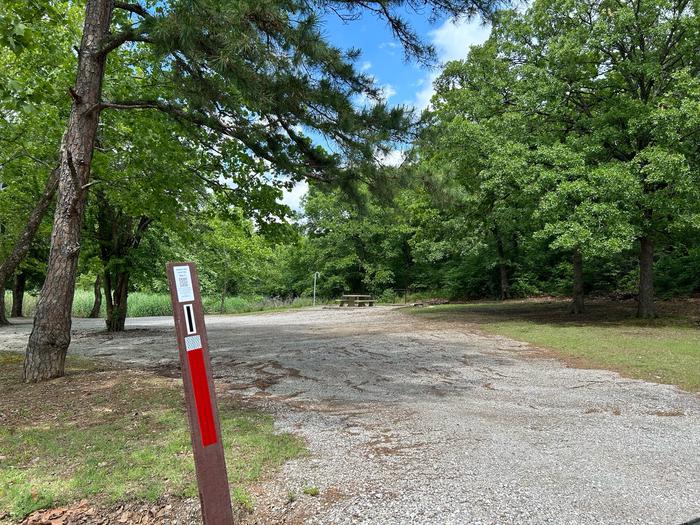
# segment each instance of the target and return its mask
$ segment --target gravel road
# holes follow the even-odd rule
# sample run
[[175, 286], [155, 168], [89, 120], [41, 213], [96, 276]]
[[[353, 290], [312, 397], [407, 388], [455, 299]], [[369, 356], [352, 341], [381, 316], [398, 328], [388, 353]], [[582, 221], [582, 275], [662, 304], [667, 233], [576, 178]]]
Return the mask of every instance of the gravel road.
[[[483, 335], [460, 323], [428, 321], [396, 309], [377, 307], [370, 309], [306, 309], [280, 313], [206, 318], [219, 396], [234, 396], [242, 402], [274, 412], [281, 430], [292, 431], [306, 439], [311, 455], [288, 463], [276, 478], [265, 481], [256, 495], [257, 511], [251, 519], [255, 523], [366, 524], [678, 524], [700, 516], [700, 397], [672, 387], [623, 378], [612, 372], [569, 368], [523, 344], [503, 338]], [[171, 318], [129, 319], [127, 333], [114, 337], [103, 332], [101, 321], [75, 320], [72, 353], [107, 358], [168, 373], [177, 373], [177, 359]], [[0, 348], [22, 351], [31, 325], [27, 323], [0, 330]], [[306, 486], [320, 489], [317, 497], [302, 494]]]

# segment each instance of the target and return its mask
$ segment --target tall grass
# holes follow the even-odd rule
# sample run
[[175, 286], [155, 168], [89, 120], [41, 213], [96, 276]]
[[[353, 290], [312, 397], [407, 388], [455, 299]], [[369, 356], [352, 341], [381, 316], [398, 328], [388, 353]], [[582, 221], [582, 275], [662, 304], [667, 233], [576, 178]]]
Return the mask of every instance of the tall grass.
[[[232, 314], [289, 308], [295, 308], [311, 306], [312, 298], [302, 297], [290, 299], [273, 298], [261, 296], [234, 296], [225, 298], [223, 312], [221, 308], [221, 298], [216, 296], [203, 296], [203, 305], [206, 314]], [[161, 293], [132, 292], [129, 296], [128, 303], [128, 317], [171, 316], [172, 312], [171, 302], [169, 294]], [[93, 291], [76, 290], [72, 311], [73, 317], [87, 317], [92, 309], [94, 298]], [[32, 317], [36, 311], [37, 295], [25, 294], [23, 313], [25, 317]], [[11, 292], [6, 292], [5, 297], [6, 315], [9, 316], [12, 302]], [[105, 317], [105, 305], [103, 300], [101, 316]], [[318, 300], [316, 304], [322, 304]]]
[[[24, 296], [23, 311], [24, 316], [33, 316], [36, 309], [37, 296], [26, 294]], [[12, 295], [10, 291], [5, 291], [5, 313], [8, 318], [11, 312], [12, 302]]]

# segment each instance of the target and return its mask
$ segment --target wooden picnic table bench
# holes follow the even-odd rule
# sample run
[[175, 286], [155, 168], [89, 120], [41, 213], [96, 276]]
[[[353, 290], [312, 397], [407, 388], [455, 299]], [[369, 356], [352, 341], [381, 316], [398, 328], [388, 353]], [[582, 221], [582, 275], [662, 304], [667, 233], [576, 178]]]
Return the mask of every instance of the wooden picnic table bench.
[[339, 307], [348, 306], [362, 307], [367, 306], [374, 306], [375, 302], [371, 295], [361, 294], [345, 294], [338, 300], [335, 301], [339, 303]]

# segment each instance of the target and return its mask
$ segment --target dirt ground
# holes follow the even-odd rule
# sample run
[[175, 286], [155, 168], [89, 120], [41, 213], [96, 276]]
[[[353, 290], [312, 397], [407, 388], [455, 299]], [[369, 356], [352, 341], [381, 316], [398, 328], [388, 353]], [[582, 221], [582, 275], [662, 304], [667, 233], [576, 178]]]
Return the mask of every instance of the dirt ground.
[[[367, 309], [302, 309], [289, 312], [206, 318], [219, 396], [232, 396], [244, 404], [272, 411], [281, 430], [296, 432], [307, 441], [311, 455], [288, 463], [276, 478], [265, 481], [255, 495], [257, 508], [252, 523], [379, 524], [544, 524], [678, 524], [700, 516], [700, 398], [670, 386], [623, 378], [609, 371], [572, 369], [519, 342], [481, 334], [464, 324], [417, 318], [397, 309], [378, 307]], [[179, 374], [172, 322], [169, 318], [129, 319], [127, 332], [116, 337], [103, 332], [102, 320], [75, 320], [72, 353], [111, 359], [171, 376]], [[0, 329], [0, 349], [22, 351], [32, 325], [27, 322]], [[320, 491], [316, 497], [303, 494], [316, 488]]]

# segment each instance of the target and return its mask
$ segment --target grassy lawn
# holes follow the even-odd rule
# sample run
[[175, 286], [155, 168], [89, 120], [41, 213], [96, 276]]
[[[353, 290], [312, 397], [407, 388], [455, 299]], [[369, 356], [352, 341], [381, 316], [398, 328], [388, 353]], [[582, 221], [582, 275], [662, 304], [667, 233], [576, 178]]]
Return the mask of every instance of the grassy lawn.
[[659, 303], [660, 318], [647, 321], [634, 319], [634, 303], [595, 302], [588, 305], [587, 313], [576, 317], [567, 312], [567, 303], [555, 301], [547, 302], [521, 301], [443, 305], [412, 310], [415, 314], [426, 318], [464, 322], [477, 326], [485, 332], [501, 335], [549, 350], [573, 366], [614, 370], [626, 376], [661, 383], [673, 384], [692, 392], [700, 392], [700, 305], [696, 300], [664, 302]]
[[[22, 356], [0, 351], [0, 517], [19, 520], [36, 509], [52, 507], [85, 498], [107, 505], [123, 501], [154, 501], [163, 496], [184, 497], [197, 495], [192, 454], [180, 381], [145, 372], [104, 368], [93, 361], [68, 357], [67, 377], [36, 385], [25, 385], [20, 381]], [[222, 399], [219, 404], [232, 498], [239, 504], [250, 509], [254, 503], [246, 488], [287, 460], [305, 453], [303, 443], [291, 435], [274, 433], [272, 417], [255, 412], [237, 409], [231, 400]]]

